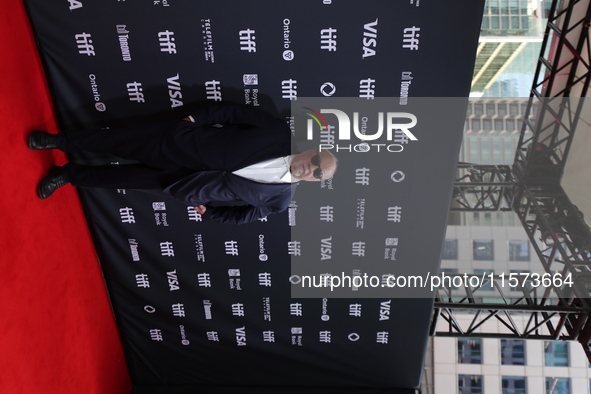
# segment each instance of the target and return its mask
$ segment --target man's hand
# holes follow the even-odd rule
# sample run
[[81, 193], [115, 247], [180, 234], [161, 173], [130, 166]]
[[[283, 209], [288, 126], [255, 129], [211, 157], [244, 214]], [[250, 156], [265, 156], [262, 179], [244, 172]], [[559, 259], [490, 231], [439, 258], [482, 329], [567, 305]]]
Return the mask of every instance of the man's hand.
[[198, 207], [194, 207], [194, 210], [198, 213], [202, 215], [206, 212], [206, 207], [203, 205], [199, 205]]

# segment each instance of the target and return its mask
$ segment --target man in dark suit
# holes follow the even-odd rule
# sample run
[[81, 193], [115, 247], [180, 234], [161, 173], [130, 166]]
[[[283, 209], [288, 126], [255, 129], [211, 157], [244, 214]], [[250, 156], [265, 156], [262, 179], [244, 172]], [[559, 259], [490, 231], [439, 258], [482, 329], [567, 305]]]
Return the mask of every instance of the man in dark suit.
[[58, 188], [68, 183], [81, 187], [141, 189], [165, 193], [186, 204], [192, 206], [207, 219], [223, 223], [247, 223], [286, 209], [290, 203], [294, 184], [299, 181], [317, 181], [331, 177], [336, 169], [336, 160], [329, 152], [312, 150], [292, 155], [290, 130], [285, 121], [253, 107], [234, 105], [221, 105], [199, 108], [183, 120], [147, 126], [108, 130], [78, 130], [73, 132], [63, 131], [56, 135], [34, 130], [29, 137], [29, 147], [34, 150], [56, 148], [69, 153], [84, 151], [113, 154], [126, 159], [138, 160], [141, 164], [129, 165], [89, 166], [68, 163], [63, 167], [54, 166], [48, 175], [39, 182], [38, 193], [40, 198], [47, 198]]

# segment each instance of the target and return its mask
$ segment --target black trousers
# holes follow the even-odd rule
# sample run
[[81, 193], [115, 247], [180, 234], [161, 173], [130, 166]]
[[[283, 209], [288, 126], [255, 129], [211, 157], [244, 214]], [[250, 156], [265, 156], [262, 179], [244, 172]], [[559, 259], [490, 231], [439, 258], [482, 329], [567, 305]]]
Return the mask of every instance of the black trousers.
[[61, 131], [57, 136], [58, 149], [68, 153], [84, 152], [82, 151], [110, 154], [126, 159], [139, 161], [139, 164], [92, 166], [73, 164], [64, 165], [63, 176], [65, 180], [79, 187], [143, 189], [154, 190], [160, 190], [177, 180], [194, 172], [195, 170], [181, 166], [162, 152], [162, 142], [164, 135], [172, 129], [180, 121], [172, 121], [147, 126], [100, 130], [89, 130]]

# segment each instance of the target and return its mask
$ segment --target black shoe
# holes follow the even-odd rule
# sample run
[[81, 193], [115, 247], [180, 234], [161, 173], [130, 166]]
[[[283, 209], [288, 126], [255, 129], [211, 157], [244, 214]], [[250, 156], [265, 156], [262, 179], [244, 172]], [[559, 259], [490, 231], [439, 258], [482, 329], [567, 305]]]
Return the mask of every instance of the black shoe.
[[51, 134], [43, 131], [37, 130], [32, 130], [28, 137], [28, 145], [29, 149], [34, 150], [53, 149], [57, 149], [57, 138], [55, 134]]
[[40, 199], [45, 199], [51, 196], [59, 187], [63, 186], [67, 183], [64, 179], [62, 175], [62, 167], [57, 166], [53, 166], [46, 177], [42, 178], [37, 187], [37, 193]]

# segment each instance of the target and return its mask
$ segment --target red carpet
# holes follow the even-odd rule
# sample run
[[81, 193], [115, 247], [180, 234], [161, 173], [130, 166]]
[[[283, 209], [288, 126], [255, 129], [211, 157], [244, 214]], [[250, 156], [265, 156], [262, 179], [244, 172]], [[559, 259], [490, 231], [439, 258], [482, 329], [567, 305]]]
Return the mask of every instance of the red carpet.
[[56, 127], [49, 95], [30, 26], [23, 6], [19, 0], [4, 0], [0, 17], [0, 48], [3, 58], [0, 62], [0, 114], [3, 124], [1, 140], [3, 151], [0, 156], [1, 180], [4, 191], [0, 207], [2, 227], [0, 241], [1, 271], [0, 278], [0, 393], [7, 394], [129, 393], [131, 385], [114, 320], [98, 262], [75, 189], [70, 186], [64, 187], [48, 200], [41, 201], [36, 196], [36, 184], [54, 162], [60, 164], [65, 161], [65, 154], [54, 151], [31, 152], [26, 148], [26, 136], [31, 129], [38, 128], [55, 133]]

